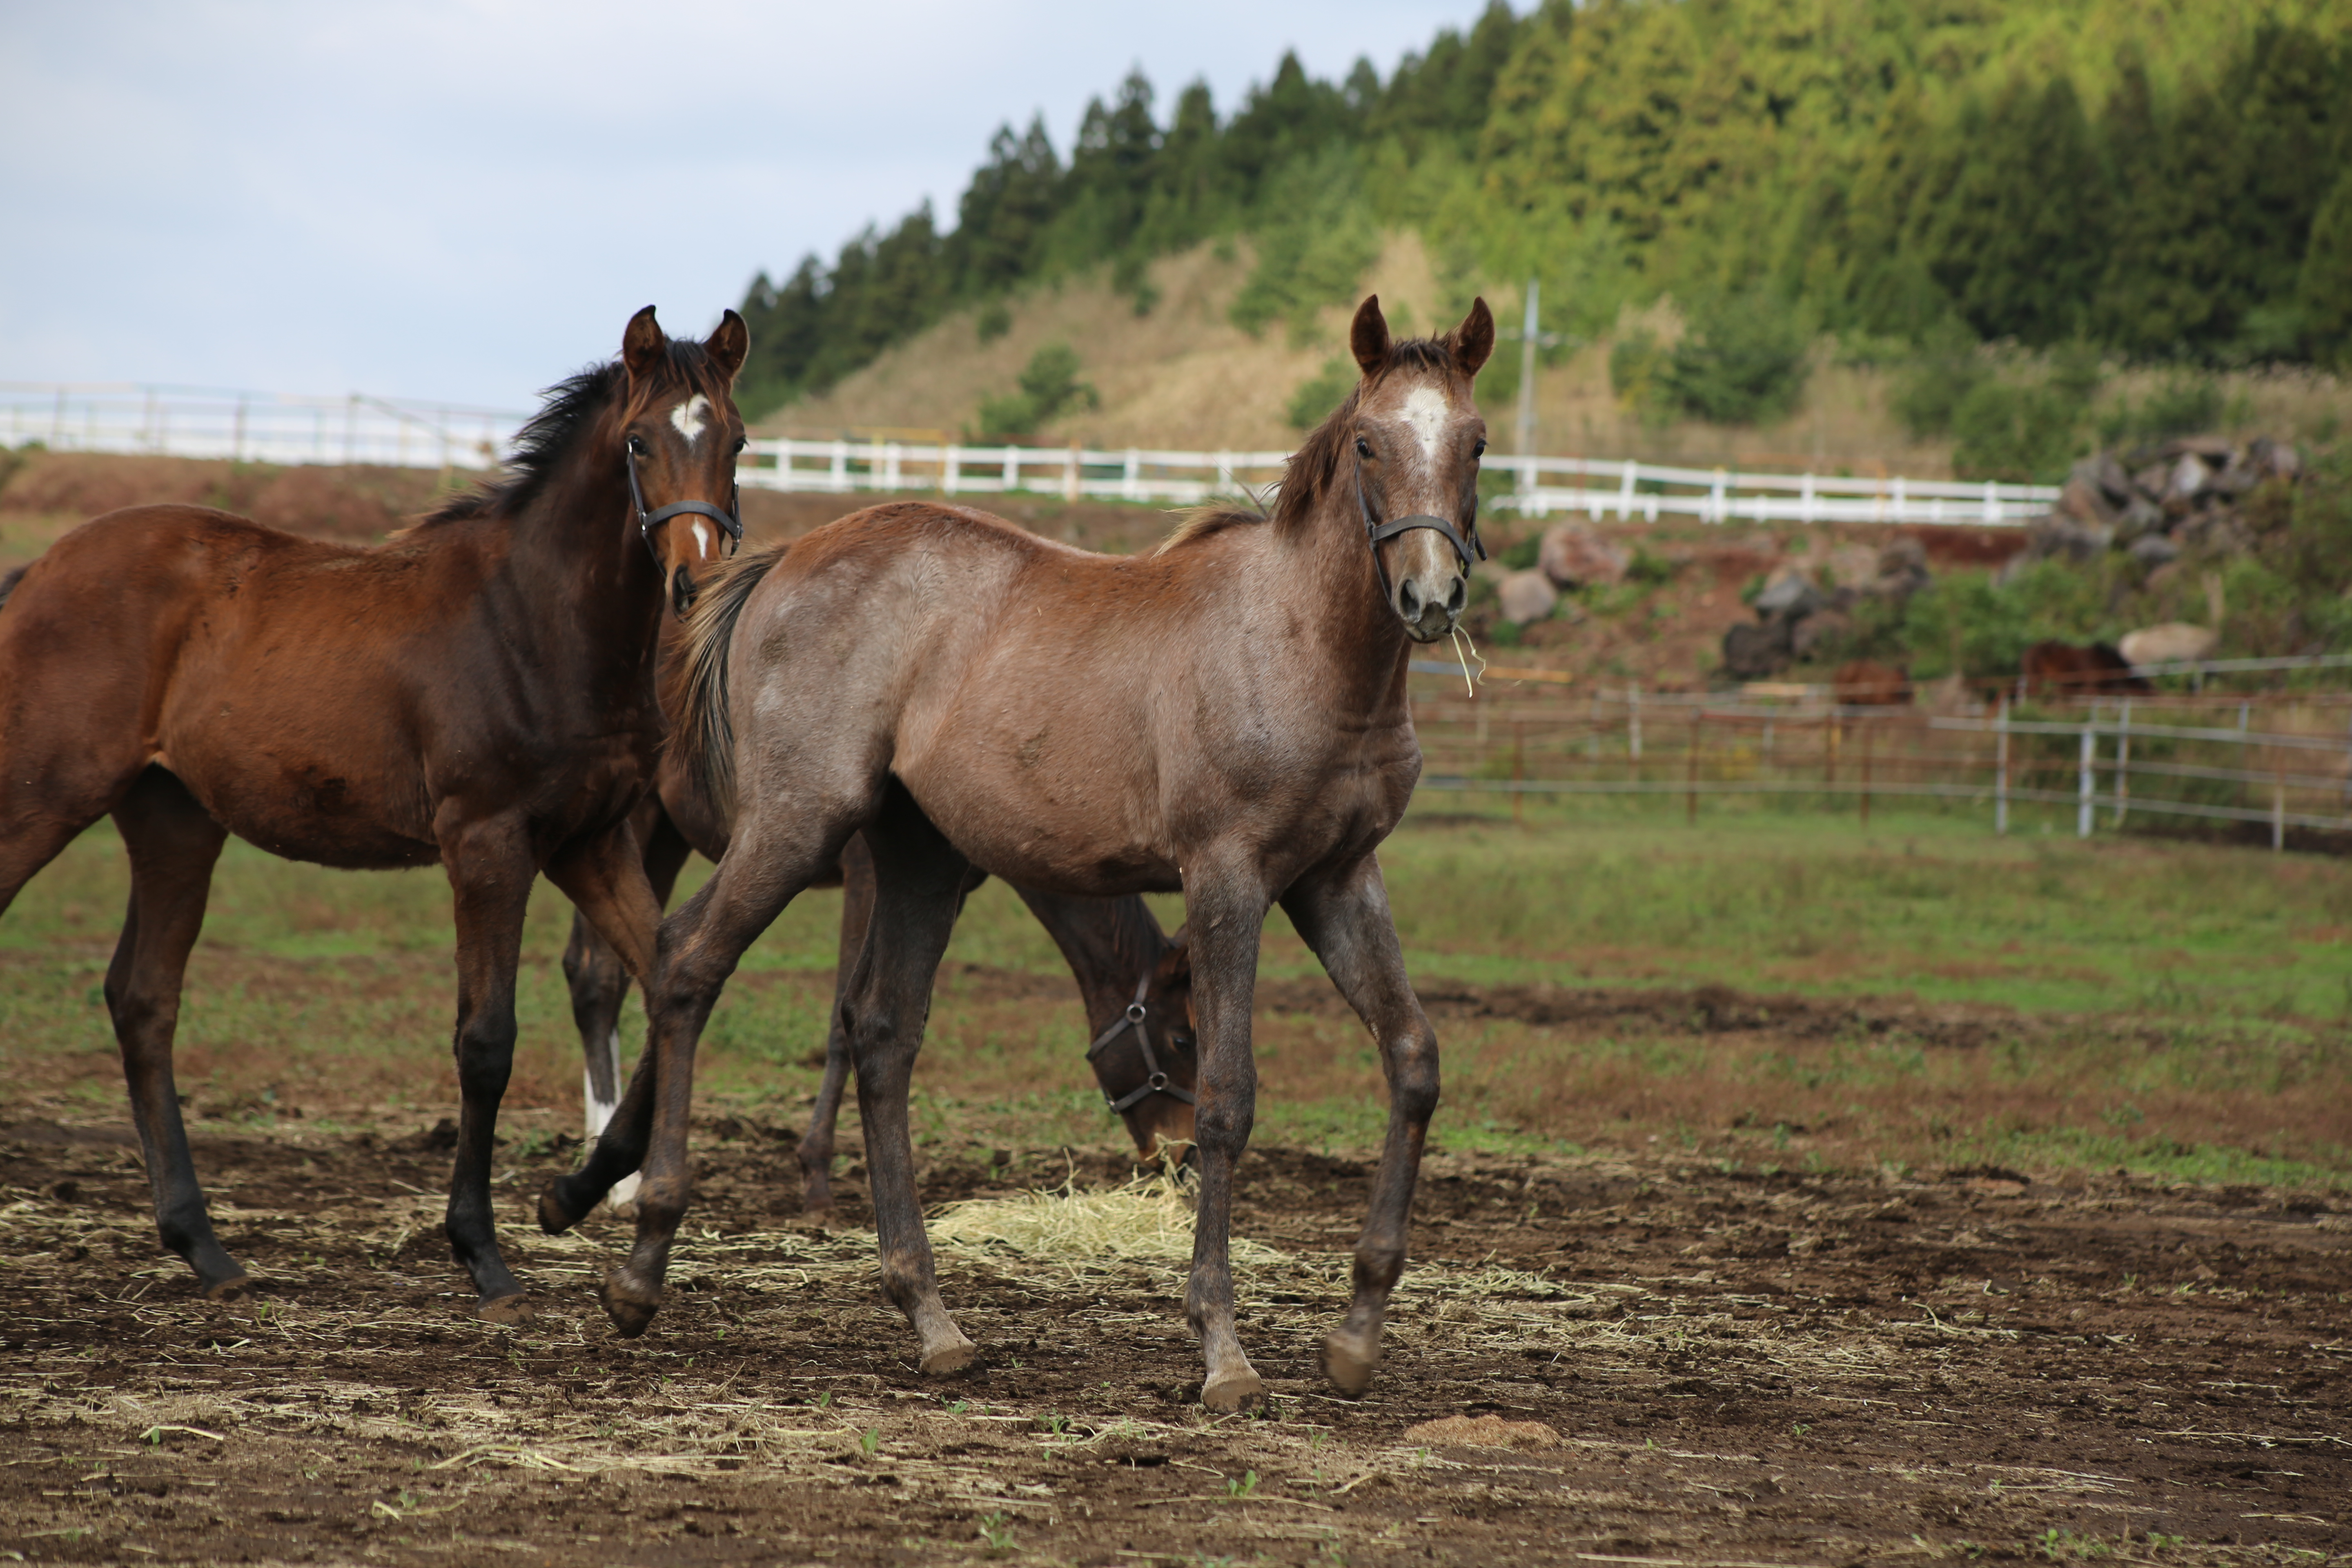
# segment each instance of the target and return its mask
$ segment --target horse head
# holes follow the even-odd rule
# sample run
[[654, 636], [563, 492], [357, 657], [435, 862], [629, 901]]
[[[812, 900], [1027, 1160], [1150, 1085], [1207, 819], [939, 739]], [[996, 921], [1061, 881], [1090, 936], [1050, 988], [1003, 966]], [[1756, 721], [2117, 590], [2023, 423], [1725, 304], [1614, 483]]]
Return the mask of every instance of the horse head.
[[1142, 982], [1125, 1018], [1102, 1037], [1093, 1064], [1108, 1101], [1123, 1120], [1143, 1160], [1159, 1158], [1170, 1144], [1184, 1146], [1188, 1156], [1193, 1142], [1198, 1060], [1192, 998], [1192, 983], [1189, 947], [1181, 930]]
[[1467, 601], [1467, 578], [1474, 554], [1484, 556], [1475, 531], [1478, 462], [1486, 448], [1486, 426], [1475, 405], [1472, 382], [1494, 348], [1495, 322], [1482, 297], [1454, 331], [1437, 340], [1392, 341], [1375, 294], [1362, 302], [1350, 328], [1350, 347], [1362, 373], [1347, 433], [1353, 447], [1340, 461], [1353, 466], [1352, 486], [1387, 600], [1414, 641], [1430, 642], [1450, 635]]
[[731, 385], [748, 353], [748, 331], [742, 319], [730, 309], [702, 344], [675, 342], [665, 335], [650, 305], [633, 316], [625, 333], [622, 358], [628, 379], [622, 433], [636, 525], [659, 566], [672, 610], [682, 620], [698, 595], [701, 579], [740, 545], [741, 531], [735, 463], [745, 444], [744, 426], [731, 398]]

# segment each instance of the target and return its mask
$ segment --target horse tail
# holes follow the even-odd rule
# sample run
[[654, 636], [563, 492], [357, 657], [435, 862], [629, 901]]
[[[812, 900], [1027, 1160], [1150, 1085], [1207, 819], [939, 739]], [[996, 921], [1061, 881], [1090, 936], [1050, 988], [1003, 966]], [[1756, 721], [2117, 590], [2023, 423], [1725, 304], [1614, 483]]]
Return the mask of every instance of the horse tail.
[[706, 585], [689, 615], [684, 634], [686, 680], [676, 712], [676, 738], [685, 749], [688, 769], [721, 824], [732, 822], [734, 812], [734, 738], [730, 700], [730, 651], [735, 628], [751, 595], [785, 553], [787, 546], [781, 544], [737, 557]]
[[0, 608], [5, 608], [9, 598], [29, 569], [28, 565], [19, 567], [0, 577]]

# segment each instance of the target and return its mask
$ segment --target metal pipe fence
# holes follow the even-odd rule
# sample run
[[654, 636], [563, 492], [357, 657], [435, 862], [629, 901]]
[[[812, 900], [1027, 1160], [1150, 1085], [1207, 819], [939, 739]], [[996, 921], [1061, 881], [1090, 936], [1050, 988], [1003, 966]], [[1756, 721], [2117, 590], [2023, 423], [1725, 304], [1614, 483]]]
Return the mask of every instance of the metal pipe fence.
[[[1817, 698], [1760, 699], [1748, 692], [1677, 693], [1618, 685], [1586, 688], [1491, 679], [1472, 700], [1453, 666], [1416, 660], [1412, 701], [1424, 757], [1423, 789], [1504, 795], [1517, 813], [1527, 796], [1681, 795], [1692, 821], [1707, 797], [1731, 795], [1811, 795], [1852, 802], [1866, 824], [1874, 801], [1910, 797], [1973, 802], [1990, 811], [1996, 832], [2009, 831], [2013, 806], [2070, 806], [2077, 836], [2124, 826], [2135, 816], [2268, 825], [2273, 847], [2283, 847], [2288, 828], [2352, 834], [2352, 690], [2179, 693], [2022, 700], [2010, 694], [1947, 712], [1906, 706], [1843, 706]], [[2301, 661], [2311, 668], [2344, 670], [2347, 659]]]

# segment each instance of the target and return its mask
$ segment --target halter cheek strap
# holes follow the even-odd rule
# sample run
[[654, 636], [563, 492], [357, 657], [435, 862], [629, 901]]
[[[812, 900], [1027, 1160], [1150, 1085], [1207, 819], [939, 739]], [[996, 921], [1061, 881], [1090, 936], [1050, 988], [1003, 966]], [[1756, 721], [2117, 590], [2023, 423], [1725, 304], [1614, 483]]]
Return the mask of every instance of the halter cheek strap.
[[1151, 976], [1149, 970], [1139, 982], [1134, 998], [1121, 1016], [1097, 1037], [1086, 1053], [1089, 1064], [1121, 1034], [1132, 1028], [1136, 1034], [1147, 1072], [1145, 1081], [1121, 1097], [1104, 1094], [1107, 1106], [1111, 1112], [1120, 1115], [1155, 1093], [1168, 1095], [1189, 1104], [1197, 1104], [1195, 1093], [1171, 1081], [1155, 1051], [1147, 1025], [1148, 1010], [1145, 1002]]
[[644, 500], [637, 470], [635, 451], [625, 447], [630, 491], [642, 538], [658, 567], [663, 561], [650, 536], [654, 527], [675, 517], [688, 514], [704, 515], [717, 521], [730, 542], [730, 555], [740, 550], [742, 538], [739, 481], [731, 487], [730, 510], [723, 510], [707, 501], [690, 500], [673, 502], [648, 513]]
[[1447, 519], [1421, 513], [1381, 523], [1373, 512], [1364, 488], [1360, 461], [1355, 469], [1355, 489], [1384, 599], [1393, 597], [1393, 589], [1379, 553], [1381, 544], [1412, 530], [1425, 529], [1440, 532], [1455, 550], [1465, 574], [1475, 561], [1486, 560], [1486, 552], [1475, 526], [1476, 500], [1474, 490], [1466, 531]]

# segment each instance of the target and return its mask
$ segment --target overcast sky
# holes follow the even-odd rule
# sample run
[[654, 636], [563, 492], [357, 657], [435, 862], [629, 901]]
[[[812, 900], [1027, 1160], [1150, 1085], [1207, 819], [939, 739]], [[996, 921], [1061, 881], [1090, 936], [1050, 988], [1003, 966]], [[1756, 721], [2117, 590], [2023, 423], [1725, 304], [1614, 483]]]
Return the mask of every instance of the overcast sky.
[[807, 5], [415, 0], [350, 5], [245, 0], [0, 4], [0, 379], [165, 382], [295, 393], [365, 392], [526, 408], [536, 390], [590, 359], [611, 355], [628, 314], [653, 301], [673, 332], [704, 331], [761, 266], [780, 273], [812, 248], [828, 257], [867, 220], [892, 221], [928, 195], [944, 224], [996, 124], [1043, 111], [1064, 155], [1085, 103], [1140, 63], [1157, 87], [1162, 121], [1181, 84], [1205, 76], [1223, 114], [1292, 47], [1314, 74], [1337, 78], [1361, 53], [1386, 73], [1444, 25], [1468, 26], [1480, 0], [1203, 0], [1143, 8], [1066, 0]]

